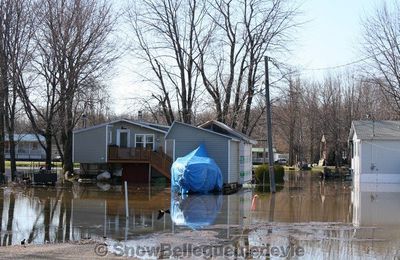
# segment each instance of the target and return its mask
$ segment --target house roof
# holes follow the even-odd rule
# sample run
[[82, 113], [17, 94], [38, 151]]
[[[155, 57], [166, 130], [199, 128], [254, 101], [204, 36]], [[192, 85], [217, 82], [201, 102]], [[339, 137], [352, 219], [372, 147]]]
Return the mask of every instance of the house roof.
[[[39, 137], [40, 141], [45, 141], [45, 140], [44, 136], [40, 135], [31, 134], [25, 133], [27, 134], [14, 134], [14, 141], [17, 142], [38, 142], [38, 138], [36, 137]], [[5, 135], [5, 141], [9, 141], [9, 136], [7, 135]]]
[[92, 126], [91, 127], [78, 129], [73, 131], [75, 133], [83, 132], [87, 131], [101, 127], [114, 124], [119, 122], [123, 122], [134, 125], [138, 126], [152, 130], [163, 133], [165, 134], [167, 131], [169, 127], [165, 126], [166, 127], [161, 127], [161, 125], [154, 124], [136, 121], [133, 121], [125, 119], [120, 119], [100, 124]]
[[253, 140], [246, 135], [242, 133], [241, 133], [234, 129], [219, 121], [215, 120], [211, 120], [199, 125], [199, 127], [208, 129], [207, 128], [209, 127], [214, 128], [212, 127], [216, 126], [220, 129], [211, 129], [211, 131], [217, 132], [223, 134], [235, 137], [245, 141], [246, 142], [253, 144], [257, 144], [257, 141]]
[[188, 124], [176, 121], [174, 121], [169, 130], [166, 134], [165, 138], [168, 139], [168, 137], [170, 133], [174, 126], [178, 124], [181, 125], [195, 129], [202, 131], [204, 131], [208, 133], [216, 135], [239, 142], [240, 140], [231, 136], [230, 136], [213, 131], [205, 128], [198, 127]]
[[168, 132], [168, 131], [170, 127], [171, 126], [165, 125], [164, 125], [153, 123], [144, 122], [140, 121], [141, 124], [144, 124], [148, 126], [162, 130], [166, 132]]
[[400, 140], [400, 121], [375, 121], [368, 120], [370, 121], [353, 121], [352, 126], [350, 130], [349, 141], [353, 138], [355, 132], [358, 139], [365, 139], [369, 140], [373, 139], [384, 140]]

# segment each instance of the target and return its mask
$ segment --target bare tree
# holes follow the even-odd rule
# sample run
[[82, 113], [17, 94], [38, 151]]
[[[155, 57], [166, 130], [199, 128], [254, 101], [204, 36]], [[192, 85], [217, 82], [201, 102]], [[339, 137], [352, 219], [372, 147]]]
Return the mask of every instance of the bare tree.
[[[101, 78], [116, 58], [115, 46], [109, 39], [116, 21], [109, 5], [103, 1], [91, 0], [87, 1], [71, 0], [41, 0], [36, 4], [35, 13], [37, 25], [35, 36], [36, 58], [34, 65], [38, 76], [32, 86], [25, 85], [20, 91], [23, 98], [25, 108], [34, 129], [40, 134], [44, 135], [46, 139], [45, 149], [47, 149], [46, 162], [50, 168], [52, 139], [55, 135], [55, 124], [62, 127], [56, 129], [60, 134], [60, 140], [65, 171], [73, 171], [72, 154], [72, 132], [84, 110], [85, 106], [91, 98], [92, 90], [98, 87], [97, 79]], [[44, 122], [43, 126], [39, 125], [39, 121]]]
[[156, 1], [150, 0], [135, 1], [127, 11], [130, 24], [134, 31], [135, 51], [136, 55], [147, 65], [156, 77], [156, 81], [152, 80], [150, 76], [143, 76], [147, 81], [152, 83], [156, 86], [156, 90], [152, 92], [152, 98], [158, 101], [164, 112], [166, 120], [170, 125], [175, 118], [173, 111], [174, 109], [178, 111], [179, 120], [188, 123], [192, 123], [193, 109], [193, 105], [199, 84], [198, 79], [199, 76], [194, 63], [198, 55], [196, 45], [196, 26], [201, 25], [205, 12], [205, 1], [201, 0], [191, 0], [187, 1], [167, 0]]
[[0, 3], [0, 55], [1, 88], [0, 113], [1, 117], [0, 124], [0, 172], [4, 173], [4, 130], [7, 130], [11, 167], [11, 179], [14, 180], [16, 169], [15, 146], [15, 142], [14, 138], [16, 115], [18, 111], [17, 98], [17, 91], [18, 87], [21, 83], [22, 75], [26, 69], [31, 57], [30, 46], [30, 42], [32, 35], [32, 25], [30, 16], [32, 4], [30, 0], [2, 0]]
[[400, 112], [400, 5], [398, 2], [394, 1], [390, 7], [385, 3], [375, 11], [374, 15], [369, 17], [364, 20], [364, 32], [363, 37], [364, 41], [362, 47], [365, 53], [370, 57], [370, 61], [367, 72], [369, 78], [383, 90], [389, 101], [399, 114]]
[[[296, 9], [285, 0], [260, 1], [256, 0], [233, 1], [229, 0], [193, 0], [186, 2], [171, 0], [156, 1], [144, 0], [133, 4], [133, 8], [128, 11], [130, 23], [135, 33], [136, 53], [149, 67], [156, 76], [156, 82], [147, 76], [144, 77], [155, 84], [156, 88], [152, 95], [164, 112], [167, 123], [174, 121], [173, 110], [178, 109], [179, 120], [190, 123], [188, 116], [192, 117], [194, 103], [197, 97], [196, 93], [200, 94], [203, 88], [209, 94], [216, 119], [231, 125], [235, 128], [242, 127], [241, 131], [249, 134], [254, 127], [250, 113], [253, 108], [259, 108], [260, 104], [254, 104], [255, 96], [261, 93], [257, 86], [261, 84], [263, 72], [262, 60], [267, 51], [281, 51], [286, 48], [290, 30], [297, 25], [294, 21], [297, 13]], [[175, 93], [176, 103], [172, 101], [171, 93]], [[254, 110], [262, 113], [263, 109]]]

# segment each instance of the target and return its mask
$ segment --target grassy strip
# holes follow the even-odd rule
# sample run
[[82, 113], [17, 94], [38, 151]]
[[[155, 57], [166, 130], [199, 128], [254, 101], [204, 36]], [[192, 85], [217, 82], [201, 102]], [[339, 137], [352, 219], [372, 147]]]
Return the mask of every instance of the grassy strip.
[[[17, 167], [31, 167], [38, 168], [42, 166], [45, 166], [45, 162], [41, 161], [17, 161], [16, 164]], [[62, 163], [60, 162], [53, 162], [53, 167], [62, 167]], [[6, 168], [10, 168], [11, 167], [11, 163], [10, 161], [6, 161], [5, 164]], [[78, 163], [74, 163], [74, 168], [79, 168], [80, 166], [80, 164]]]
[[286, 171], [290, 171], [297, 170], [297, 168], [293, 166], [285, 166], [287, 165], [283, 166], [284, 170]]
[[311, 171], [323, 172], [324, 171], [324, 167], [326, 167], [331, 170], [335, 170], [335, 166], [315, 166], [311, 168]]

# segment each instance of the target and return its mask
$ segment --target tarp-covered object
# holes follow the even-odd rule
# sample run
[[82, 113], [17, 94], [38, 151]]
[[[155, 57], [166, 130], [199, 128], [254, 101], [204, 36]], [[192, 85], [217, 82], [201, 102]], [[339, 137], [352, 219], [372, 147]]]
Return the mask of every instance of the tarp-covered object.
[[186, 193], [192, 192], [197, 193], [206, 193], [217, 190], [218, 191], [222, 190], [223, 183], [221, 170], [213, 159], [208, 156], [206, 149], [204, 145], [200, 145], [199, 147], [190, 153], [183, 157], [179, 157], [173, 164], [171, 168], [171, 186], [173, 192]]
[[189, 194], [191, 195], [183, 194], [180, 197], [176, 194], [172, 194], [171, 199], [171, 218], [175, 225], [182, 226], [180, 225], [187, 226], [193, 229], [200, 229], [214, 224], [215, 220], [221, 209], [223, 202], [223, 196], [220, 194], [216, 195], [210, 194]]

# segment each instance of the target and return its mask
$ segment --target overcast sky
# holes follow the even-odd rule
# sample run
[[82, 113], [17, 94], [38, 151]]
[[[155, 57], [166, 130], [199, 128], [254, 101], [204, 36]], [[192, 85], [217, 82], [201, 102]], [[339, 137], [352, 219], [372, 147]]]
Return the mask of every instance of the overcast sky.
[[[316, 77], [321, 77], [328, 72], [327, 70], [315, 71], [307, 71], [310, 69], [330, 67], [348, 63], [363, 58], [359, 51], [362, 31], [361, 19], [372, 13], [374, 8], [383, 2], [380, 0], [302, 0], [303, 2], [301, 9], [303, 13], [301, 19], [307, 21], [302, 27], [298, 29], [296, 42], [292, 45], [292, 53], [286, 62], [294, 65], [298, 65], [305, 69], [303, 76], [311, 78]], [[130, 109], [132, 107], [128, 98], [144, 94], [140, 87], [140, 79], [131, 71], [140, 69], [137, 65], [135, 66], [131, 57], [126, 56], [116, 66], [117, 75], [109, 80], [112, 87], [111, 95], [114, 102], [112, 107], [117, 114], [126, 112], [135, 113], [137, 112]]]

